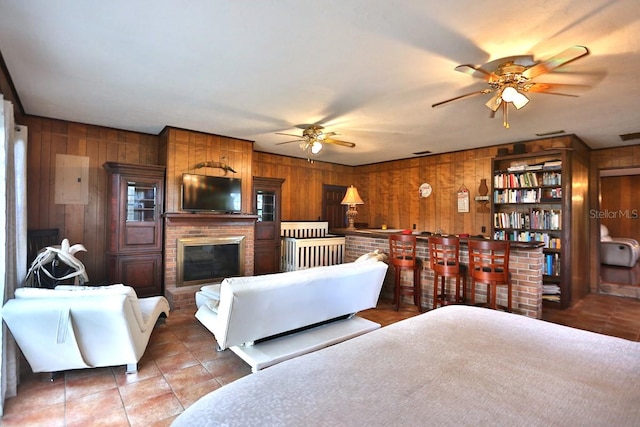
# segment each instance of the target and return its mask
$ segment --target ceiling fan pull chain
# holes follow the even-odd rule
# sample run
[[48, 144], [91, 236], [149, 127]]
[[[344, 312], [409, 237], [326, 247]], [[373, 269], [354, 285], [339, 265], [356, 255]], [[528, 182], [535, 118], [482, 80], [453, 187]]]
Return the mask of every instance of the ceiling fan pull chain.
[[508, 104], [507, 102], [503, 100], [502, 102], [503, 112], [503, 126], [508, 129], [509, 128], [508, 117]]

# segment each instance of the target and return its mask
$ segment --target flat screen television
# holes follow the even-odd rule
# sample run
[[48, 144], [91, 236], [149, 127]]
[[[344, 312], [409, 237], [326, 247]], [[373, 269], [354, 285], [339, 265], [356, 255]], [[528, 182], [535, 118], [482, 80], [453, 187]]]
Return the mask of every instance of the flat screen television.
[[241, 179], [234, 178], [210, 176], [184, 173], [182, 177], [182, 210], [186, 211], [197, 212], [241, 213]]

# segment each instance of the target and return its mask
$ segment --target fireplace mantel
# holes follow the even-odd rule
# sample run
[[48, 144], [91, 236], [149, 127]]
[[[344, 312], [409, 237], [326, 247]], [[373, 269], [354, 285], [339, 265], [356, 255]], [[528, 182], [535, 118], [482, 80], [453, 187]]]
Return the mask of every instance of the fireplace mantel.
[[166, 222], [166, 226], [189, 226], [210, 224], [221, 225], [254, 225], [258, 217], [257, 215], [249, 214], [225, 214], [203, 213], [165, 213], [164, 216]]

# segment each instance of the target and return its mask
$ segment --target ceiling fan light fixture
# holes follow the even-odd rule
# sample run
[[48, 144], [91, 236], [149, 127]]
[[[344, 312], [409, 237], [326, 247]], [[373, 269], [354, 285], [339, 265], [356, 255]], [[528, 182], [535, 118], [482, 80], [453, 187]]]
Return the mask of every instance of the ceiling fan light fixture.
[[518, 91], [515, 87], [511, 86], [507, 86], [502, 90], [501, 95], [502, 100], [506, 102], [512, 103], [518, 110], [525, 106], [529, 101], [529, 100], [525, 95]]
[[319, 141], [314, 141], [311, 145], [311, 152], [312, 154], [316, 154], [318, 153], [322, 150], [323, 146], [321, 142]]
[[506, 102], [513, 102], [515, 98], [516, 98], [518, 93], [516, 89], [515, 88], [511, 86], [506, 86], [502, 91], [501, 95], [502, 99]]
[[517, 95], [512, 102], [516, 109], [518, 110], [528, 104], [529, 100], [525, 95], [517, 91]]

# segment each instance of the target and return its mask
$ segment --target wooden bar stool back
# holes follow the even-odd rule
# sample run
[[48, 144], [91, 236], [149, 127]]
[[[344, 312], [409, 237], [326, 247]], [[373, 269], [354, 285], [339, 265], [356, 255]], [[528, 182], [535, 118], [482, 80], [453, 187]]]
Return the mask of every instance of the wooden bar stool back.
[[[433, 309], [437, 308], [438, 304], [442, 306], [452, 303], [463, 303], [466, 299], [467, 273], [467, 269], [465, 265], [461, 265], [459, 259], [459, 250], [460, 246], [459, 239], [453, 236], [447, 237], [437, 237], [431, 236], [428, 241], [430, 268], [433, 272], [434, 277], [433, 296]], [[446, 293], [446, 287], [445, 278], [455, 277], [455, 296], [449, 297]]]
[[[487, 293], [486, 306], [493, 309], [500, 308], [508, 312], [512, 312], [512, 289], [511, 276], [509, 270], [510, 242], [506, 241], [497, 241], [470, 239], [468, 243], [469, 251], [469, 266], [471, 281], [471, 304], [475, 305], [475, 296], [476, 283], [483, 283], [487, 285]], [[507, 306], [497, 306], [496, 302], [497, 298], [497, 286], [507, 286]]]
[[[393, 303], [396, 311], [399, 309], [400, 300], [403, 295], [413, 296], [414, 303], [418, 308], [421, 313], [423, 311], [421, 305], [421, 279], [422, 261], [416, 255], [416, 235], [390, 234], [389, 239], [390, 251], [389, 255], [390, 261], [395, 271], [395, 282]], [[401, 281], [401, 271], [408, 270], [413, 273], [413, 282], [412, 286], [403, 285]]]

